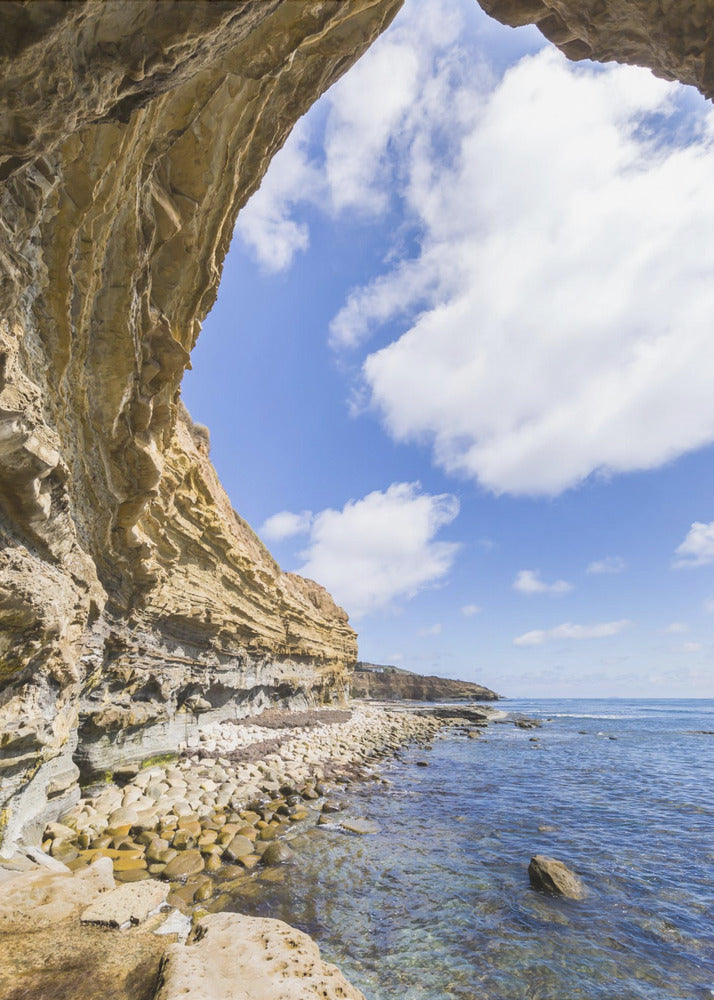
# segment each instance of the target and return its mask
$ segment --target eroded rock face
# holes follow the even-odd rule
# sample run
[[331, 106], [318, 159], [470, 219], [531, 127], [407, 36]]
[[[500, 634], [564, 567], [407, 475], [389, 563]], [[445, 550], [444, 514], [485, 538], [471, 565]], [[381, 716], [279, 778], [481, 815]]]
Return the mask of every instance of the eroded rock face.
[[350, 690], [353, 697], [381, 700], [410, 700], [432, 702], [455, 700], [477, 700], [490, 701], [499, 699], [499, 695], [486, 687], [474, 683], [431, 676], [423, 676], [389, 666], [382, 666], [359, 662], [350, 679]]
[[650, 68], [657, 76], [695, 86], [707, 97], [714, 98], [714, 11], [711, 0], [695, 0], [689, 4], [669, 0], [477, 0], [485, 11], [503, 23], [513, 27], [534, 24], [572, 60], [590, 59], [602, 62], [616, 61]]
[[57, 789], [49, 810], [59, 812], [77, 785], [58, 788], [74, 763], [91, 773], [120, 757], [141, 757], [176, 746], [176, 733], [238, 700], [244, 713], [275, 699], [288, 704], [339, 693], [346, 669], [356, 660], [356, 638], [343, 613], [320, 586], [282, 572], [248, 526], [233, 512], [208, 459], [205, 438], [180, 411], [179, 386], [202, 321], [212, 304], [237, 215], [300, 114], [354, 61], [391, 19], [402, 0], [359, 0], [298, 4], [285, 1], [191, 3], [82, 0], [60, 4], [41, 1], [0, 6], [0, 87], [4, 111], [0, 132], [0, 773], [0, 824], [12, 840], [28, 816], [47, 805], [47, 786]]

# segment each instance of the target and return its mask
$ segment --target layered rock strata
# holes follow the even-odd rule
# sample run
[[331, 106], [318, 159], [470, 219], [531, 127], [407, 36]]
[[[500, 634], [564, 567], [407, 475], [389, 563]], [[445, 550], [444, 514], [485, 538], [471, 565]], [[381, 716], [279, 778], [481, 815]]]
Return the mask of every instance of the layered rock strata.
[[359, 662], [350, 679], [350, 690], [353, 697], [380, 700], [411, 700], [425, 702], [432, 702], [456, 700], [479, 701], [498, 701], [499, 695], [493, 691], [479, 684], [433, 676], [424, 676], [391, 666], [383, 666]]
[[33, 813], [59, 811], [76, 792], [77, 765], [90, 776], [125, 759], [169, 750], [203, 714], [244, 713], [270, 699], [299, 704], [338, 692], [356, 655], [355, 634], [323, 588], [281, 571], [247, 525], [233, 512], [208, 460], [206, 436], [180, 412], [179, 385], [203, 319], [212, 305], [238, 210], [250, 196], [293, 124], [389, 22], [401, 0], [305, 3], [265, 0], [260, 3], [74, 0], [62, 4], [40, 1], [0, 4], [0, 276], [0, 824], [11, 841]]

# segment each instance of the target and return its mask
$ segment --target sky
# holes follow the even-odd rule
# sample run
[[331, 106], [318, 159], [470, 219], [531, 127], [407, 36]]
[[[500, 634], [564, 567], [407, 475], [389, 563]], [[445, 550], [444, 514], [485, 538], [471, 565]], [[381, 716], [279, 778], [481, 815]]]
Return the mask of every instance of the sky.
[[714, 697], [714, 353], [710, 345], [714, 293], [714, 109], [697, 92], [633, 67], [569, 62], [533, 28], [508, 29], [487, 18], [473, 0], [408, 0], [390, 28], [297, 125], [239, 218], [216, 303], [205, 324], [182, 389], [188, 410], [211, 429], [211, 456], [234, 506], [259, 533], [283, 568], [317, 579], [343, 605], [359, 635], [360, 659], [474, 681], [512, 697]]

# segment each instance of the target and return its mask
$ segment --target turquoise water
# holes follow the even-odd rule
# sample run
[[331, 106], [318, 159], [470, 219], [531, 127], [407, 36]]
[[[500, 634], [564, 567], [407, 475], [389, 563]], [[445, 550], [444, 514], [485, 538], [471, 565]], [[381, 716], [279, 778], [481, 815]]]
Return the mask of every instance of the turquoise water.
[[[344, 796], [350, 814], [367, 816], [381, 828], [379, 835], [359, 837], [322, 827], [295, 839], [299, 862], [285, 869], [283, 882], [267, 885], [257, 900], [238, 899], [236, 909], [286, 920], [314, 935], [327, 958], [336, 962], [370, 1000], [577, 1000], [691, 1000], [714, 996], [714, 735], [698, 735], [695, 730], [714, 730], [714, 701], [503, 701], [501, 708], [550, 720], [534, 732], [493, 724], [480, 741], [453, 734], [436, 741], [433, 750], [413, 749], [380, 769], [393, 783], [385, 792], [369, 783], [354, 787]], [[535, 852], [556, 856], [575, 868], [590, 891], [584, 902], [543, 897], [528, 886], [527, 865]]]

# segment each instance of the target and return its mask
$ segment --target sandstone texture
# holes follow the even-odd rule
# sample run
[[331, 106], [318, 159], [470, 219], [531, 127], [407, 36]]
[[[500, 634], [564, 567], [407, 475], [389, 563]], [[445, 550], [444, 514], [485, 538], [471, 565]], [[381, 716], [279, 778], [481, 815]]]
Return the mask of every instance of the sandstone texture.
[[455, 700], [469, 700], [490, 701], [499, 699], [499, 695], [484, 686], [473, 683], [430, 676], [424, 676], [390, 666], [382, 666], [359, 662], [350, 679], [350, 690], [353, 697], [381, 700], [411, 700], [433, 702]]
[[209, 461], [206, 429], [196, 427], [180, 404], [180, 383], [203, 319], [213, 302], [238, 211], [255, 189], [295, 122], [388, 24], [402, 0], [207, 2], [76, 0], [64, 3], [39, 1], [0, 4], [0, 546], [0, 841], [34, 835], [76, 800], [78, 772], [88, 781], [122, 764], [168, 753], [206, 717], [246, 715], [272, 701], [301, 706], [341, 695], [347, 671], [356, 659], [356, 638], [344, 614], [319, 585], [282, 572], [246, 523], [233, 511]]
[[590, 59], [602, 62], [614, 61], [648, 67], [659, 77], [695, 86], [707, 97], [714, 98], [714, 7], [711, 0], [693, 0], [684, 4], [673, 0], [477, 0], [484, 10], [503, 23], [514, 27], [532, 23], [569, 58], [575, 60]]
[[364, 1000], [363, 993], [351, 986], [336, 967], [322, 961], [318, 947], [309, 936], [278, 920], [248, 917], [229, 913], [207, 915], [198, 923], [193, 944], [170, 946], [161, 969], [161, 984], [155, 1000], [178, 1000], [188, 995], [194, 1000], [311, 1000]]

